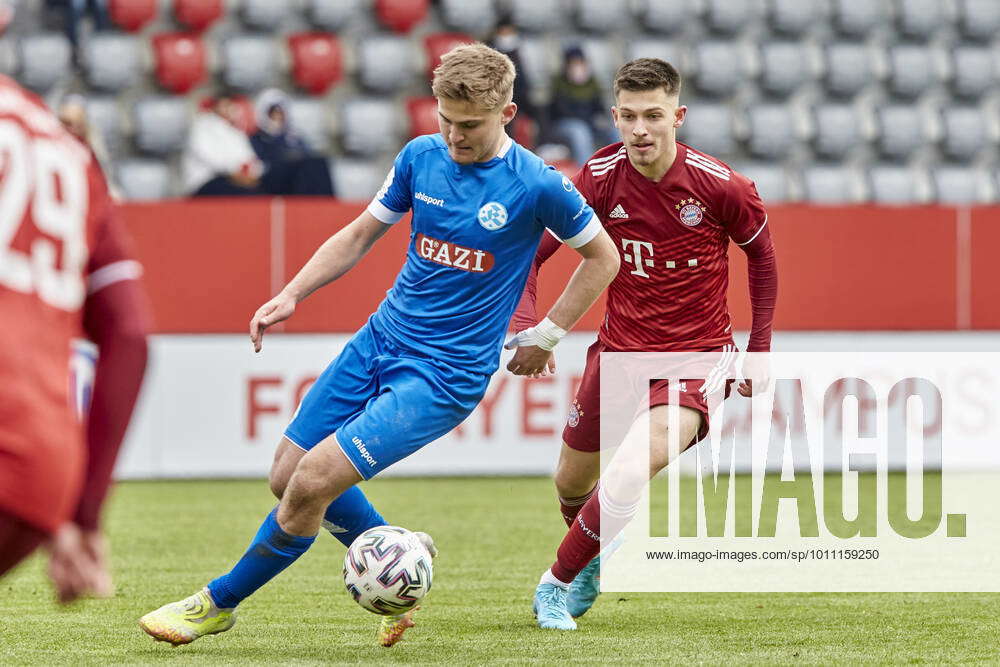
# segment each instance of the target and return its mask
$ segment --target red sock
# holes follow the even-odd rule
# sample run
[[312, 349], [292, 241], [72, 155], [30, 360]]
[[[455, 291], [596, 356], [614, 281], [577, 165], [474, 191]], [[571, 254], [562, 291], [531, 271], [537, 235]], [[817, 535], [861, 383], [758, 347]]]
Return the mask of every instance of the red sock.
[[551, 569], [552, 574], [561, 581], [569, 584], [589, 562], [600, 552], [601, 546], [600, 536], [601, 530], [602, 503], [608, 506], [604, 513], [610, 525], [604, 527], [610, 537], [617, 535], [631, 519], [637, 510], [637, 502], [622, 504], [606, 498], [605, 488], [601, 487], [599, 492], [595, 494], [583, 505], [569, 529], [557, 552], [557, 559]]
[[586, 502], [594, 495], [597, 486], [596, 484], [589, 492], [582, 496], [570, 498], [559, 497], [559, 502], [561, 515], [568, 527], [572, 526], [577, 515]]

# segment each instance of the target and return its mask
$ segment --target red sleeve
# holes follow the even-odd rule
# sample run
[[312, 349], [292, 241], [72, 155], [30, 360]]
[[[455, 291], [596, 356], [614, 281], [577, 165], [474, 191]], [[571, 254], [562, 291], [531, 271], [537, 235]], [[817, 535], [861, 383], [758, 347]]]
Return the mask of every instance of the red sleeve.
[[533, 326], [538, 322], [536, 310], [537, 284], [537, 278], [541, 265], [548, 259], [561, 247], [562, 243], [551, 233], [544, 233], [543, 237], [529, 271], [525, 287], [512, 319], [512, 327], [515, 332], [524, 330]]
[[734, 187], [730, 192], [725, 220], [730, 237], [746, 253], [748, 260], [748, 278], [752, 317], [752, 326], [747, 350], [751, 352], [770, 351], [774, 313], [777, 296], [777, 273], [774, 248], [767, 222], [766, 210], [753, 182], [734, 172]]
[[134, 274], [138, 266], [129, 256], [125, 235], [112, 213], [100, 228], [92, 256], [91, 272], [88, 278], [88, 296], [84, 306], [84, 332], [99, 348], [91, 405], [86, 428], [88, 455], [85, 481], [74, 519], [84, 529], [95, 529], [99, 523], [100, 510], [106, 495], [119, 449], [131, 416], [144, 373], [147, 356], [146, 336], [149, 329], [150, 311], [145, 292]]

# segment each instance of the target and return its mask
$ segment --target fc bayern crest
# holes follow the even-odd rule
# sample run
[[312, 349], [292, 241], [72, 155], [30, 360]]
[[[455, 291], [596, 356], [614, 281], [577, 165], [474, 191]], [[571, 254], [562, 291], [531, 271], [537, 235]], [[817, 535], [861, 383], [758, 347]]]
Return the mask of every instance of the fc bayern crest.
[[675, 205], [675, 209], [679, 211], [679, 218], [681, 222], [687, 226], [697, 226], [703, 219], [703, 215], [706, 208], [698, 201], [693, 198], [688, 198]]
[[484, 204], [479, 210], [477, 216], [478, 221], [481, 226], [488, 230], [493, 231], [499, 230], [507, 224], [508, 218], [508, 214], [506, 208], [500, 203], [495, 201]]
[[580, 410], [578, 402], [574, 400], [569, 413], [567, 422], [569, 427], [573, 428], [577, 426], [579, 422], [582, 411]]

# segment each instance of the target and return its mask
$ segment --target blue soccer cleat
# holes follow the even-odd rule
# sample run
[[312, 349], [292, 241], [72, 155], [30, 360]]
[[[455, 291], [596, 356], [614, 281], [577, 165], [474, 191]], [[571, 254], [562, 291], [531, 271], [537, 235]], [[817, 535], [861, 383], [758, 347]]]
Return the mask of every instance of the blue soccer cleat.
[[566, 607], [567, 591], [561, 587], [548, 583], [540, 583], [536, 589], [533, 604], [533, 610], [539, 627], [545, 629], [570, 630], [576, 630], [577, 626]]
[[576, 576], [569, 586], [567, 598], [567, 609], [572, 618], [578, 618], [584, 615], [592, 606], [600, 593], [600, 564], [601, 556], [598, 555]]

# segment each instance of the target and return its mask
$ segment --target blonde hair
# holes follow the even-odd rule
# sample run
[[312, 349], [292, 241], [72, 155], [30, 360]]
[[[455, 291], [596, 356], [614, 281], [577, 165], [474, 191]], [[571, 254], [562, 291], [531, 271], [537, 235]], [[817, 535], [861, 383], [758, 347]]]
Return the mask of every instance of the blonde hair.
[[435, 97], [468, 102], [489, 111], [498, 111], [512, 101], [513, 85], [516, 74], [514, 65], [508, 56], [481, 43], [459, 45], [443, 55], [440, 63], [433, 71], [432, 91]]

